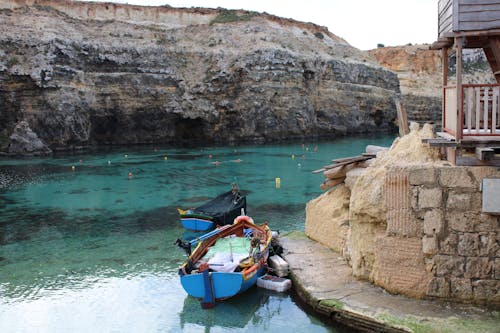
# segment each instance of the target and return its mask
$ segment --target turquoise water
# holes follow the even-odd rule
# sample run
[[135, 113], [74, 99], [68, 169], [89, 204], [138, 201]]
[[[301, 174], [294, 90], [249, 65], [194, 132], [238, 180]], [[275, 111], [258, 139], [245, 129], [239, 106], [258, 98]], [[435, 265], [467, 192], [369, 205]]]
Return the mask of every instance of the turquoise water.
[[[333, 141], [301, 144], [191, 148], [147, 147], [121, 148], [106, 152], [49, 158], [17, 159], [0, 159], [0, 332], [198, 332], [273, 331], [295, 327], [297, 331], [320, 332], [341, 332], [304, 312], [290, 295], [270, 292], [256, 288], [245, 294], [217, 305], [215, 309], [201, 311], [197, 301], [186, 295], [179, 282], [177, 270], [185, 257], [183, 251], [173, 245], [176, 238], [187, 235], [180, 226], [176, 208], [193, 208], [229, 188], [232, 182], [237, 182], [241, 190], [247, 194], [248, 212], [257, 223], [268, 221], [273, 230], [304, 230], [305, 203], [320, 194], [319, 185], [324, 177], [310, 173], [333, 159], [362, 153], [367, 144], [390, 145], [393, 137], [381, 136], [366, 138], [350, 138]], [[275, 187], [278, 176], [281, 180], [281, 188]]]

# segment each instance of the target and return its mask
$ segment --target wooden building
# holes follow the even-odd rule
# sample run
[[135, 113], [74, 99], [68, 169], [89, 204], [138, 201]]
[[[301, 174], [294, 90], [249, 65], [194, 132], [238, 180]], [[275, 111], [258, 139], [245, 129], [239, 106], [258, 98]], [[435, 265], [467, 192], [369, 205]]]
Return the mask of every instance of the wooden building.
[[[439, 139], [429, 140], [429, 144], [445, 147], [448, 160], [457, 165], [500, 165], [500, 50], [500, 0], [440, 0], [438, 4], [438, 40], [432, 44], [431, 49], [442, 50], [443, 85], [442, 132], [438, 133]], [[479, 48], [483, 49], [497, 83], [493, 84], [469, 84], [462, 81], [463, 65], [462, 61], [464, 48]], [[455, 54], [456, 64], [456, 80], [451, 85], [448, 79], [448, 59], [451, 54]]]

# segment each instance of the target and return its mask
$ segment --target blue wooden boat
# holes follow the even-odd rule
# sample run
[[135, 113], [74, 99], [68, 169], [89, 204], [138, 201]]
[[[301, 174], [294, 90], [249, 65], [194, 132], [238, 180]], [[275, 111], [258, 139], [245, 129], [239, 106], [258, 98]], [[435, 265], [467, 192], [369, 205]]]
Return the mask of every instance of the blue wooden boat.
[[214, 229], [215, 223], [212, 217], [207, 215], [197, 214], [190, 210], [185, 211], [178, 209], [182, 225], [185, 229], [193, 231], [208, 231]]
[[178, 209], [182, 226], [186, 229], [194, 231], [208, 231], [214, 229], [217, 225], [220, 226], [232, 224], [235, 218], [241, 214], [242, 210], [246, 213], [246, 197], [241, 195], [237, 187], [234, 184], [232, 190], [221, 194], [215, 198], [196, 208], [189, 210]]
[[267, 261], [272, 234], [267, 224], [255, 225], [251, 217], [245, 216], [240, 216], [235, 219], [233, 224], [221, 227], [196, 240], [198, 244], [195, 249], [189, 256], [187, 261], [180, 267], [179, 272], [182, 286], [187, 293], [196, 298], [202, 299], [202, 306], [205, 308], [214, 306], [215, 301], [226, 299], [243, 292], [256, 284], [258, 278], [267, 272]]

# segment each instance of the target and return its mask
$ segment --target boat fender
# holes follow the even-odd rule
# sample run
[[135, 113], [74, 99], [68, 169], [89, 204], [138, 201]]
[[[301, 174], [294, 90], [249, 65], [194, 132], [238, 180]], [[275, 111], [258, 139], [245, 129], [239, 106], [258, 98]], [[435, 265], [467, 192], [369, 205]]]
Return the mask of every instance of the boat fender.
[[252, 265], [251, 267], [247, 268], [244, 270], [242, 272], [243, 275], [247, 276], [256, 270], [258, 267], [259, 266], [257, 262], [256, 264]]
[[239, 266], [243, 268], [247, 268], [251, 266], [255, 263], [253, 258], [251, 257], [246, 257], [242, 259], [241, 258], [239, 265]]
[[200, 272], [203, 272], [209, 269], [209, 264], [206, 262], [201, 262], [198, 268], [199, 273]]
[[234, 224], [239, 223], [242, 221], [246, 221], [252, 223], [252, 224], [254, 223], [253, 219], [249, 216], [245, 215], [241, 215], [237, 217], [236, 217], [234, 221]]

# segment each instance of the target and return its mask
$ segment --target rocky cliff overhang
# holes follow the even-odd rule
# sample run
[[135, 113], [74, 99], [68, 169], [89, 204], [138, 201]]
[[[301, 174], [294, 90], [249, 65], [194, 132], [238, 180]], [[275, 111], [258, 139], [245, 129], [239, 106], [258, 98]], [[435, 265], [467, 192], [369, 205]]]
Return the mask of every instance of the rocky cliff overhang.
[[367, 54], [350, 46], [343, 40], [319, 26], [252, 12], [194, 8], [146, 7], [100, 3], [49, 0], [37, 1], [5, 0], [0, 5], [0, 147], [5, 152], [16, 124], [25, 120], [33, 132], [52, 149], [64, 149], [89, 145], [147, 143], [270, 141], [310, 137], [330, 137], [355, 133], [392, 130], [395, 116], [394, 96], [399, 93], [399, 81], [394, 73], [381, 67]]

